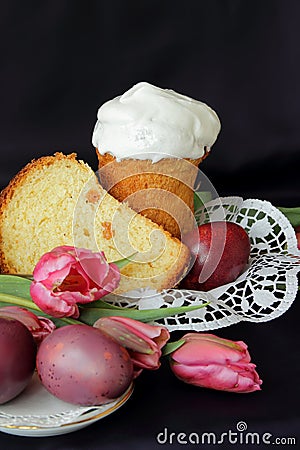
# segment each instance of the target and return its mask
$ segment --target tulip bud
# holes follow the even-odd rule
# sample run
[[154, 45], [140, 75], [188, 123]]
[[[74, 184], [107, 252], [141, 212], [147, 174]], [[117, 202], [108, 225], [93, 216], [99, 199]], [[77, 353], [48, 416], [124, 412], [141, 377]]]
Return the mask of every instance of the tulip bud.
[[26, 326], [31, 333], [36, 342], [39, 343], [49, 334], [56, 328], [54, 323], [49, 319], [45, 317], [39, 317], [30, 311], [25, 308], [16, 306], [8, 306], [0, 308], [0, 317], [12, 318], [21, 322]]
[[168, 340], [170, 336], [169, 331], [164, 327], [150, 325], [130, 318], [115, 316], [117, 317], [105, 317], [101, 318], [95, 322], [94, 326], [117, 341], [121, 345], [127, 349], [134, 365], [135, 373], [135, 378], [141, 371], [141, 369], [150, 369], [152, 370], [160, 368], [160, 358], [162, 354], [161, 350]]
[[240, 340], [236, 342], [220, 338], [211, 334], [190, 333], [185, 335], [182, 339], [184, 344], [172, 353], [170, 359], [170, 366], [173, 372], [180, 380], [193, 385], [203, 387], [232, 392], [244, 393], [259, 390], [262, 383], [255, 369], [256, 366], [250, 362], [250, 356], [246, 344]]

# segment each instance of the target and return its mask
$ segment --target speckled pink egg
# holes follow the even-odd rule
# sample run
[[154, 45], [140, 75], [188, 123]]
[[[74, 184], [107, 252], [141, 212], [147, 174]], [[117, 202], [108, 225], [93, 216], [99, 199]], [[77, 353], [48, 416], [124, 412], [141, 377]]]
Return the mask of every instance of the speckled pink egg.
[[65, 326], [57, 329], [45, 338], [40, 345], [37, 355], [37, 370], [41, 381], [48, 391], [63, 401], [81, 405], [101, 405], [109, 402], [123, 394], [132, 382], [133, 376], [133, 365], [127, 350], [96, 328], [91, 326], [78, 324]]

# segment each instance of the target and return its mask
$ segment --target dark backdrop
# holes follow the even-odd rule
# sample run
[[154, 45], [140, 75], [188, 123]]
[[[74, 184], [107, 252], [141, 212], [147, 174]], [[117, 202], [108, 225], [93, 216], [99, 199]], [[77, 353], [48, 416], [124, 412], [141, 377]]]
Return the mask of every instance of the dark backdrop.
[[300, 3], [296, 0], [219, 0], [201, 1], [136, 0], [84, 1], [63, 0], [23, 1], [1, 1], [0, 21], [1, 39], [1, 91], [0, 116], [1, 185], [6, 184], [10, 176], [30, 159], [59, 150], [65, 152], [73, 151], [96, 168], [96, 158], [90, 141], [98, 107], [107, 100], [122, 93], [138, 81], [144, 80], [162, 87], [170, 88], [206, 102], [218, 112], [222, 123], [222, 131], [210, 157], [201, 168], [210, 176], [220, 194], [239, 194], [290, 203], [299, 201], [295, 189], [299, 187], [298, 176], [300, 141], [300, 110], [299, 91], [300, 69]]
[[[11, 0], [0, 2], [1, 63], [0, 78], [1, 99], [0, 106], [0, 185], [4, 186], [13, 174], [31, 159], [57, 151], [76, 152], [96, 169], [96, 156], [90, 140], [98, 107], [105, 101], [122, 93], [137, 82], [142, 80], [180, 92], [206, 102], [218, 112], [222, 123], [222, 131], [210, 157], [203, 163], [202, 170], [210, 177], [220, 195], [240, 195], [271, 200], [275, 204], [299, 206], [300, 134], [300, 92], [300, 2], [296, 0], [180, 0], [127, 0], [87, 1], [63, 0], [22, 1]], [[243, 339], [248, 343], [264, 383], [262, 392], [240, 397], [207, 391], [201, 392], [175, 380], [164, 365], [160, 372], [144, 374], [138, 381], [134, 395], [124, 410], [81, 432], [61, 438], [29, 440], [0, 435], [0, 448], [18, 449], [27, 444], [33, 449], [156, 448], [154, 436], [166, 426], [175, 431], [225, 431], [244, 419], [257, 432], [270, 432], [278, 436], [296, 436], [299, 430], [299, 306], [296, 302], [282, 318], [263, 325], [243, 324], [220, 330], [217, 334], [234, 339]]]

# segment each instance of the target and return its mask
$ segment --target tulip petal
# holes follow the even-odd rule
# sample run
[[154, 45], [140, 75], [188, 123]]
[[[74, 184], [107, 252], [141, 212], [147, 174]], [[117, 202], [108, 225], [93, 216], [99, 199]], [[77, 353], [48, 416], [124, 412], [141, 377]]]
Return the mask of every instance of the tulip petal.
[[56, 296], [50, 291], [41, 283], [36, 282], [32, 282], [30, 288], [30, 293], [32, 298], [34, 302], [41, 310], [50, 315], [57, 318], [66, 317], [70, 317], [79, 318], [79, 311], [77, 305], [75, 304], [70, 305], [58, 296]]
[[84, 304], [89, 303], [95, 300], [96, 300], [95, 295], [98, 291], [95, 289], [91, 289], [91, 290], [83, 292], [75, 291], [64, 291], [60, 292], [58, 291], [52, 294], [55, 296], [59, 299], [61, 299], [71, 304], [72, 305], [76, 303]]
[[85, 253], [78, 251], [77, 255], [78, 261], [76, 267], [79, 273], [83, 276], [91, 283], [93, 287], [96, 286], [99, 288], [103, 288], [104, 286], [103, 281], [108, 274], [109, 270], [109, 265], [104, 257], [103, 252], [97, 253]]
[[234, 389], [238, 382], [238, 374], [232, 370], [226, 367], [218, 365], [200, 366], [192, 366], [192, 367], [179, 364], [172, 365], [172, 369], [179, 378], [187, 383], [195, 385], [200, 387], [211, 388], [218, 390], [229, 390]]
[[1, 307], [0, 310], [0, 316], [2, 317], [6, 317], [15, 319], [20, 321], [28, 328], [33, 331], [34, 330], [38, 330], [40, 327], [39, 321], [36, 315], [30, 311], [22, 307], [16, 306], [9, 306], [5, 307]]
[[103, 279], [102, 284], [103, 288], [101, 289], [98, 288], [97, 292], [95, 295], [95, 299], [97, 300], [108, 294], [112, 292], [118, 287], [121, 277], [119, 269], [115, 264], [111, 263], [110, 262], [108, 273], [104, 280]]
[[71, 255], [67, 254], [62, 254], [58, 256], [50, 252], [45, 254], [44, 254], [35, 267], [33, 272], [33, 276], [34, 280], [38, 282], [43, 281], [46, 286], [50, 289], [55, 286], [60, 284], [63, 280], [68, 274], [70, 270], [72, 265], [76, 260]]
[[157, 346], [161, 349], [166, 343], [170, 337], [169, 331], [163, 326], [156, 326], [152, 325], [129, 318], [125, 317], [115, 316], [114, 321], [121, 323], [131, 329], [135, 334], [143, 339], [150, 341], [154, 341]]
[[239, 391], [248, 392], [256, 390], [260, 390], [260, 385], [262, 384], [262, 380], [260, 379], [258, 374], [255, 369], [256, 369], [256, 365], [252, 363], [246, 364], [238, 364], [230, 367], [238, 373], [238, 383], [237, 390]]
[[40, 342], [47, 336], [55, 330], [56, 328], [55, 324], [48, 318], [42, 316], [38, 316], [41, 328], [38, 330], [31, 330], [32, 334], [36, 341], [36, 342]]
[[[186, 341], [186, 345], [182, 345], [172, 356], [175, 361], [182, 363], [186, 363], [194, 365], [204, 364], [205, 365], [212, 363], [222, 364], [226, 365], [228, 361], [232, 362], [247, 361], [251, 359], [247, 351], [241, 346], [239, 346], [235, 349], [206, 339], [202, 339], [200, 334], [199, 339], [193, 339]], [[185, 336], [181, 339], [185, 340]]]
[[12, 318], [21, 322], [26, 326], [31, 333], [37, 343], [41, 342], [43, 338], [52, 332], [56, 327], [54, 323], [50, 319], [43, 317], [37, 317], [34, 313], [30, 311], [25, 308], [17, 306], [9, 306], [0, 308], [0, 316], [5, 317]]
[[211, 342], [213, 346], [215, 344], [227, 348], [225, 349], [230, 348], [239, 352], [243, 352], [244, 356], [243, 357], [250, 361], [250, 356], [247, 349], [248, 349], [247, 345], [242, 341], [232, 341], [227, 339], [221, 338], [212, 334], [200, 333], [189, 333], [181, 338], [187, 341], [192, 341], [190, 340], [198, 341], [200, 341], [198, 340], [210, 342]]
[[135, 352], [133, 352], [129, 350], [129, 353], [131, 358], [135, 368], [136, 367], [143, 369], [154, 370], [155, 370], [159, 368], [161, 364], [160, 361], [161, 353], [160, 349], [155, 352], [151, 354], [147, 354]]
[[121, 321], [115, 320], [115, 317], [104, 317], [99, 319], [95, 322], [94, 327], [101, 329], [104, 333], [108, 335], [117, 341], [121, 345], [133, 351], [148, 354], [153, 353], [152, 346], [153, 345], [149, 345], [149, 341], [144, 339], [140, 333], [137, 336], [136, 330]]
[[[76, 292], [76, 291], [85, 293], [89, 291], [89, 280], [84, 276], [83, 276], [79, 273], [75, 264], [71, 266], [69, 273], [65, 275], [67, 276], [65, 278], [59, 286], [55, 289], [59, 292], [63, 291]], [[44, 281], [43, 284], [47, 287]]]
[[56, 247], [51, 250], [51, 253], [54, 253], [58, 255], [65, 253], [69, 253], [73, 256], [77, 255], [76, 254], [76, 248], [73, 246], [64, 245]]

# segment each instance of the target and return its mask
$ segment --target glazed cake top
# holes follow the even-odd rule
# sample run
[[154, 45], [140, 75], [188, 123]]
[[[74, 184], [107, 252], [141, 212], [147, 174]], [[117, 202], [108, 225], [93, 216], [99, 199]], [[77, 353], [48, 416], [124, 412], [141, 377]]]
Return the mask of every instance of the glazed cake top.
[[155, 162], [163, 158], [184, 158], [199, 159], [205, 154], [205, 147], [208, 151], [216, 140], [221, 127], [217, 114], [205, 103], [198, 101], [169, 89], [163, 89], [152, 85], [146, 82], [139, 82], [122, 95], [106, 102], [98, 109], [97, 120], [93, 133], [92, 142], [101, 154], [109, 153], [119, 160], [128, 158], [141, 159], [149, 159]]

